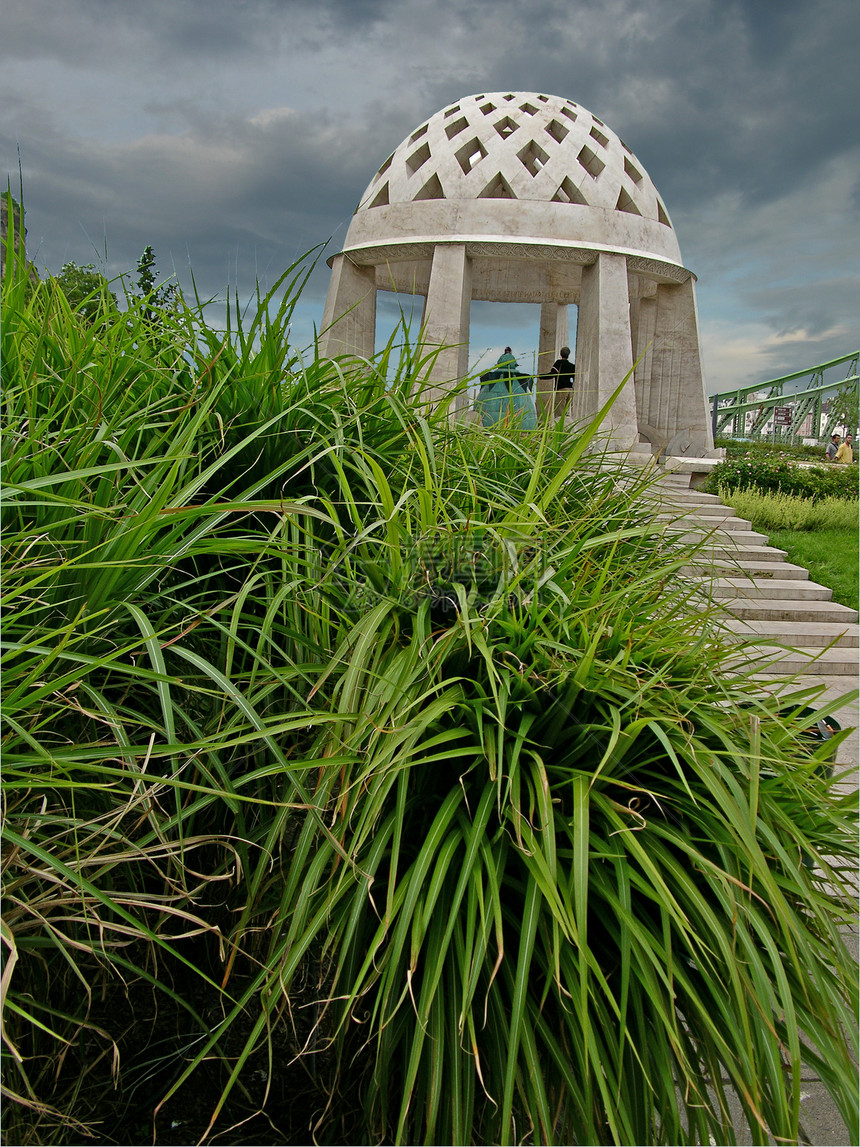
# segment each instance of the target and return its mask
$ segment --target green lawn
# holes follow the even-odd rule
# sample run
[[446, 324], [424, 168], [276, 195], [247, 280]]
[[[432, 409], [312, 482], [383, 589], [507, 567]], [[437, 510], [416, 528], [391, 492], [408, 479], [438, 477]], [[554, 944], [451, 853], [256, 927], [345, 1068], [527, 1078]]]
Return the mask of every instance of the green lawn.
[[860, 578], [858, 552], [858, 530], [831, 530], [819, 531], [776, 530], [769, 534], [769, 541], [772, 546], [786, 551], [788, 561], [808, 568], [812, 580], [829, 587], [833, 590], [833, 600], [857, 609], [860, 596]]

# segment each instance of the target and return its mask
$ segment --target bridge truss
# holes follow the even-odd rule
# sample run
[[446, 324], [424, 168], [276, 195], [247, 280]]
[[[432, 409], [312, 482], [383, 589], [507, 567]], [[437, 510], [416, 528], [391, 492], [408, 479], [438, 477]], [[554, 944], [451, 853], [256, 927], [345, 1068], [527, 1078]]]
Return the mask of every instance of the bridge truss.
[[[810, 437], [821, 438], [822, 405], [827, 395], [834, 394], [846, 386], [858, 383], [858, 362], [860, 351], [855, 351], [831, 361], [775, 379], [710, 396], [713, 437], [759, 438], [768, 422], [774, 420], [774, 437], [788, 442], [798, 436], [801, 428], [811, 415]], [[799, 384], [803, 389], [785, 389], [792, 384]], [[778, 410], [781, 425], [776, 427]], [[834, 374], [841, 376], [834, 380]]]

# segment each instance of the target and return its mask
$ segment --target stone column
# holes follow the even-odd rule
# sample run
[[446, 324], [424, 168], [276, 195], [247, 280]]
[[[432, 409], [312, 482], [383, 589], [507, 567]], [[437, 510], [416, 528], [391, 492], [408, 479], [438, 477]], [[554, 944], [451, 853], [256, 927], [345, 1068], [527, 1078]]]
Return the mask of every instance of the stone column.
[[369, 358], [373, 356], [375, 349], [376, 297], [376, 280], [374, 267], [357, 267], [345, 254], [338, 254], [333, 261], [331, 278], [319, 338], [320, 354], [325, 357], [334, 357], [346, 354]]
[[[460, 382], [468, 373], [468, 361], [471, 293], [471, 263], [464, 244], [440, 244], [435, 247], [422, 322], [424, 346], [427, 351], [441, 348], [429, 375], [431, 385], [424, 391], [429, 401], [438, 401], [453, 383]], [[467, 405], [467, 397], [464, 391], [455, 398], [452, 408], [454, 412]]]
[[634, 361], [634, 384], [639, 430], [641, 436], [651, 440], [651, 429], [648, 421], [649, 411], [651, 376], [651, 362], [656, 316], [656, 285], [654, 285], [654, 294], [641, 296], [635, 309], [631, 307], [633, 357]]
[[594, 263], [583, 268], [577, 332], [576, 365], [576, 386], [574, 398], [574, 417], [578, 420], [593, 417], [627, 375], [627, 382], [605, 419], [604, 430], [609, 432], [611, 444], [615, 449], [630, 449], [638, 443], [638, 432], [634, 382], [632, 375], [632, 350], [626, 256], [602, 251]]
[[669, 455], [706, 456], [714, 451], [709, 405], [706, 394], [700, 353], [698, 324], [693, 281], [691, 276], [685, 283], [678, 285], [659, 285], [657, 292], [657, 309], [651, 367], [651, 389], [649, 407], [649, 421], [665, 439], [665, 453]]
[[[567, 304], [552, 302], [541, 304], [539, 341], [537, 370], [538, 376], [547, 373], [557, 358], [560, 348], [568, 343], [568, 313]], [[553, 410], [553, 400], [554, 386], [552, 380], [538, 377], [536, 381], [536, 399], [539, 413], [545, 415]]]

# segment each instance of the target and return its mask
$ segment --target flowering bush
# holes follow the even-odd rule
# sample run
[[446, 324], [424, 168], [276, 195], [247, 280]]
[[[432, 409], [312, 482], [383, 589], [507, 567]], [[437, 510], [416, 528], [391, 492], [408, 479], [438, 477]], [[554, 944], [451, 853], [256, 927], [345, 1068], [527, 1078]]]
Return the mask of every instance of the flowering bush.
[[827, 497], [858, 499], [858, 465], [840, 465], [804, 466], [788, 461], [771, 461], [748, 458], [729, 460], [716, 466], [709, 477], [706, 488], [708, 492], [719, 493], [720, 489], [728, 491], [751, 489], [776, 492], [809, 498], [816, 502]]

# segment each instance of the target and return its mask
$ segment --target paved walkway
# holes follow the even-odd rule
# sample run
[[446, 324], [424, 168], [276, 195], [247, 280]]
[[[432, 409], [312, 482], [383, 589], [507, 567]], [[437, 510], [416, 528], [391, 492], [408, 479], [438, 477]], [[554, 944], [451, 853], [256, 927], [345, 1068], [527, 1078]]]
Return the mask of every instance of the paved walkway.
[[[789, 692], [821, 683], [826, 689], [812, 704], [819, 712], [830, 702], [856, 689], [858, 682], [857, 615], [830, 603], [830, 591], [809, 582], [807, 570], [785, 563], [783, 553], [768, 546], [766, 537], [751, 531], [750, 523], [736, 518], [716, 497], [690, 490], [683, 476], [667, 477], [662, 482], [667, 517], [676, 529], [680, 523], [694, 528], [685, 534], [689, 541], [704, 537], [713, 541], [710, 554], [703, 554], [689, 573], [702, 577], [709, 599], [720, 604], [738, 620], [728, 625], [737, 633], [752, 636], [756, 633], [792, 649], [778, 664], [785, 675], [798, 674]], [[802, 1078], [800, 1142], [815, 1147], [855, 1147], [834, 1103], [816, 1074], [807, 1068]], [[852, 730], [836, 752], [836, 777], [844, 792], [858, 787], [858, 733], [860, 710], [856, 699], [829, 711], [843, 729]], [[856, 962], [860, 963], [858, 948], [859, 919], [855, 916], [854, 926], [844, 928], [844, 939]], [[738, 1144], [753, 1143], [747, 1127], [737, 1106]], [[833, 641], [833, 646], [824, 650], [821, 643]], [[832, 633], [827, 632], [827, 620], [833, 621]], [[844, 637], [837, 639], [837, 631], [845, 631]]]
[[[801, 1123], [809, 1143], [817, 1147], [857, 1147], [850, 1139], [845, 1125], [824, 1086], [816, 1076], [810, 1072], [804, 1075], [804, 1083], [801, 1095]], [[847, 789], [858, 787], [858, 747], [860, 719], [860, 710], [856, 701], [835, 710], [832, 714], [843, 728], [851, 728], [852, 732], [840, 746], [837, 755], [837, 774], [841, 786]], [[843, 677], [824, 679], [827, 686], [822, 701], [838, 698], [857, 685], [856, 679]], [[855, 927], [844, 930], [845, 941], [856, 961], [860, 962], [858, 947], [858, 921], [855, 920]], [[738, 1141], [748, 1145], [752, 1139], [744, 1138]], [[822, 702], [816, 702], [816, 707], [821, 708]]]

